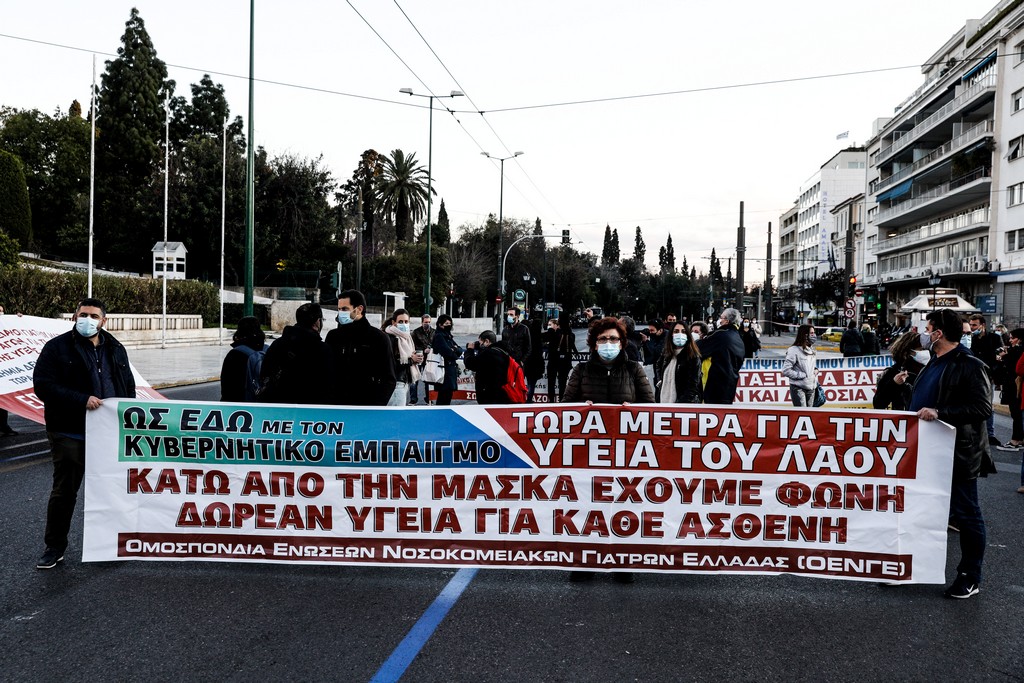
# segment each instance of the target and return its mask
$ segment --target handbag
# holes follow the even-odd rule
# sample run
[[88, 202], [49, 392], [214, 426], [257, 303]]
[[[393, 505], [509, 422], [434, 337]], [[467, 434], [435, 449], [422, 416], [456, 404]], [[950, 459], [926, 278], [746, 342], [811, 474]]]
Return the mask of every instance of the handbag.
[[816, 388], [815, 395], [813, 403], [813, 407], [820, 407], [824, 406], [826, 402], [826, 398], [825, 393], [820, 383]]
[[427, 356], [421, 375], [421, 379], [427, 383], [440, 383], [444, 381], [444, 376], [445, 372], [444, 367], [445, 364], [444, 359], [441, 355], [435, 352], [430, 352]]

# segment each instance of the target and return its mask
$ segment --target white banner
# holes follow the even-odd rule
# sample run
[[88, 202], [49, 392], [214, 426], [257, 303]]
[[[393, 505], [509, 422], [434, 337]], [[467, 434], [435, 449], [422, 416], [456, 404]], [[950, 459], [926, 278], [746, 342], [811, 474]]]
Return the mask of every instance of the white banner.
[[469, 406], [401, 409], [312, 407], [112, 400], [88, 414], [84, 557], [86, 561], [138, 559], [617, 570], [718, 573], [786, 573], [857, 580], [943, 583], [954, 430], [945, 424], [921, 422], [910, 413], [855, 410], [760, 409], [671, 406]]
[[[0, 314], [0, 408], [42, 424], [43, 420], [43, 405], [33, 391], [33, 371], [40, 352], [47, 341], [72, 329], [74, 324], [71, 320], [42, 318], [33, 316]], [[161, 394], [151, 388], [148, 382], [132, 367], [139, 398], [162, 399]]]

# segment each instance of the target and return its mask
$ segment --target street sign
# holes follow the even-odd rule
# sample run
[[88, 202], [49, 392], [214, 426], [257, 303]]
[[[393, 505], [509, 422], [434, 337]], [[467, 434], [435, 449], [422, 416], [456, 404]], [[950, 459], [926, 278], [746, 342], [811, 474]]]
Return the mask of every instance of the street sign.
[[520, 302], [525, 301], [526, 297], [526, 292], [521, 289], [515, 289], [513, 296], [515, 301]]
[[844, 310], [844, 316], [848, 319], [853, 319], [856, 315], [856, 311], [853, 309], [848, 308]]
[[980, 312], [984, 314], [993, 314], [997, 313], [997, 294], [980, 294], [976, 296], [976, 304]]
[[501, 295], [497, 295], [499, 296], [496, 296], [495, 301], [497, 303], [501, 303], [502, 301], [503, 300]]
[[714, 311], [714, 307], [709, 305], [706, 309], [707, 314], [711, 315]]
[[[856, 310], [857, 302], [853, 299], [846, 299], [844, 305], [845, 309], [850, 310]], [[851, 316], [846, 316], [849, 317]]]

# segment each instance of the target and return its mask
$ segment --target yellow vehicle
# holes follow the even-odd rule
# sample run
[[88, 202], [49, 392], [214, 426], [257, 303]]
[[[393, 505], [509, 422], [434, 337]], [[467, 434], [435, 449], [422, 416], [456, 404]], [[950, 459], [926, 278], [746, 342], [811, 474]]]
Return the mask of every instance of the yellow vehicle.
[[843, 328], [832, 327], [828, 327], [819, 337], [821, 340], [833, 342], [840, 342], [843, 332]]

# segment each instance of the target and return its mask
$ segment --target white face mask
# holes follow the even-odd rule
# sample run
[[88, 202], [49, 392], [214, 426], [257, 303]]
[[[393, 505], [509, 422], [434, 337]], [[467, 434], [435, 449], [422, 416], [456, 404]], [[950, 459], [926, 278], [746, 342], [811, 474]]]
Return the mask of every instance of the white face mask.
[[411, 330], [408, 322], [404, 322], [402, 323], [398, 323], [396, 326], [399, 331], [407, 333]]
[[613, 342], [598, 344], [597, 350], [601, 358], [607, 361], [614, 360], [619, 354], [621, 350], [619, 343]]
[[926, 365], [930, 360], [930, 352], [924, 349], [920, 349], [914, 353], [913, 358], [916, 362], [922, 365]]
[[685, 346], [689, 339], [688, 335], [685, 333], [673, 333], [672, 338], [673, 344], [678, 347], [682, 347]]
[[100, 322], [90, 317], [80, 317], [76, 319], [75, 328], [78, 333], [84, 337], [89, 338], [94, 337], [98, 332]]
[[972, 334], [966, 333], [962, 335], [960, 343], [967, 348], [970, 349], [972, 344]]

